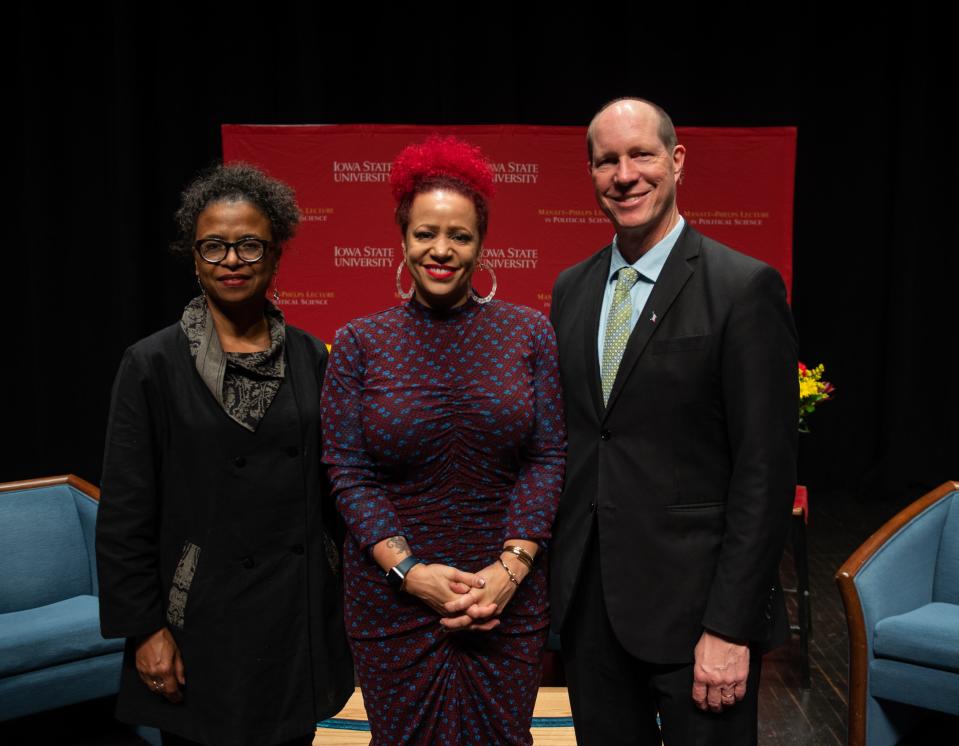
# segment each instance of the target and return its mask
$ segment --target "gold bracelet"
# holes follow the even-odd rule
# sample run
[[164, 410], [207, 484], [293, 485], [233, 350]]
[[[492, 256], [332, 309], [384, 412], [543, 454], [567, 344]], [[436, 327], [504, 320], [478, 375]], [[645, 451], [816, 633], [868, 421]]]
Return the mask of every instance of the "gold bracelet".
[[531, 570], [535, 559], [527, 550], [522, 547], [515, 545], [508, 545], [503, 548], [503, 552], [508, 552], [512, 554], [525, 564], [527, 568]]
[[515, 574], [504, 561], [500, 558], [500, 562], [502, 566], [508, 575], [511, 582], [518, 587], [519, 583], [517, 579]]

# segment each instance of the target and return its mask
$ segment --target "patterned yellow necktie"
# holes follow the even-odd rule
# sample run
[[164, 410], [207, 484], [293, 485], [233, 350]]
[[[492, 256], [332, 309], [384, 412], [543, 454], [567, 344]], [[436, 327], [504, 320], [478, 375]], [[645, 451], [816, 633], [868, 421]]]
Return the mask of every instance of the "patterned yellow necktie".
[[608, 403], [609, 396], [631, 331], [630, 324], [632, 309], [630, 290], [639, 278], [639, 273], [631, 267], [626, 267], [619, 270], [611, 306], [609, 310], [605, 332], [601, 372], [604, 405]]

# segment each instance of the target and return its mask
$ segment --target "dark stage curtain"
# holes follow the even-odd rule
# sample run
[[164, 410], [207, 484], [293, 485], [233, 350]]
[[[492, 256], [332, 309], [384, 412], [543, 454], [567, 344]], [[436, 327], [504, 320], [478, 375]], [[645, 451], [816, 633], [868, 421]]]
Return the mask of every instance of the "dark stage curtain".
[[631, 92], [660, 102], [680, 125], [798, 125], [799, 135], [796, 211], [794, 308], [805, 362], [824, 362], [838, 397], [812, 418], [813, 434], [803, 439], [800, 478], [814, 487], [911, 497], [948, 478], [959, 478], [956, 252], [950, 226], [955, 190], [956, 134], [951, 127], [953, 80], [944, 22], [927, 15], [923, 2], [841, 18], [833, 6], [781, 6], [749, 14], [725, 6], [706, 11], [689, 8], [666, 17], [624, 5], [485, 17], [480, 6], [460, 17], [339, 8], [317, 3], [263, 3], [255, 15], [229, 4], [161, 4], [149, 10], [120, 2], [54, 10], [36, 3], [20, 3], [13, 81], [7, 89], [7, 116], [16, 130], [12, 151], [17, 243], [8, 247], [13, 338], [5, 353], [8, 403], [0, 481], [71, 471], [97, 481], [112, 377], [125, 346], [175, 320], [195, 289], [191, 268], [166, 255], [177, 196], [185, 181], [219, 154], [221, 123], [512, 123], [584, 125], [604, 100]]

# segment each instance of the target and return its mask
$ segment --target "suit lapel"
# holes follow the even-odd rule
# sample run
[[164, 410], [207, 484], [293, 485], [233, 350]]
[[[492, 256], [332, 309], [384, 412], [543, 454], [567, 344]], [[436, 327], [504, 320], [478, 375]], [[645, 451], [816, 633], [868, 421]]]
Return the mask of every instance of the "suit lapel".
[[[674, 301], [692, 274], [693, 270], [688, 261], [699, 254], [700, 236], [687, 224], [670, 253], [631, 334], [619, 366], [603, 419], [613, 407], [632, 369], [642, 355], [651, 337], [667, 314]], [[655, 321], [651, 320], [655, 313]], [[596, 346], [594, 339], [594, 351]]]
[[586, 292], [585, 320], [583, 325], [584, 333], [583, 348], [586, 352], [587, 386], [598, 420], [602, 420], [604, 411], [601, 376], [598, 358], [598, 335], [605, 285], [608, 278], [611, 256], [611, 245], [604, 248], [600, 253], [584, 279]]

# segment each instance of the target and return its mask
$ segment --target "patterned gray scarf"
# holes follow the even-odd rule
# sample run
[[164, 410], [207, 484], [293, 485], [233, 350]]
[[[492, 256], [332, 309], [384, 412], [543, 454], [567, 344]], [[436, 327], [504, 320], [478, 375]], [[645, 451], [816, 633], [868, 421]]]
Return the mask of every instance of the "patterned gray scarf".
[[204, 296], [198, 296], [188, 303], [181, 318], [181, 327], [188, 339], [191, 353], [195, 361], [197, 371], [226, 414], [243, 427], [254, 432], [271, 404], [285, 375], [284, 347], [285, 339], [285, 322], [281, 311], [268, 301], [265, 306], [271, 341], [269, 349], [251, 353], [224, 352], [214, 326]]

